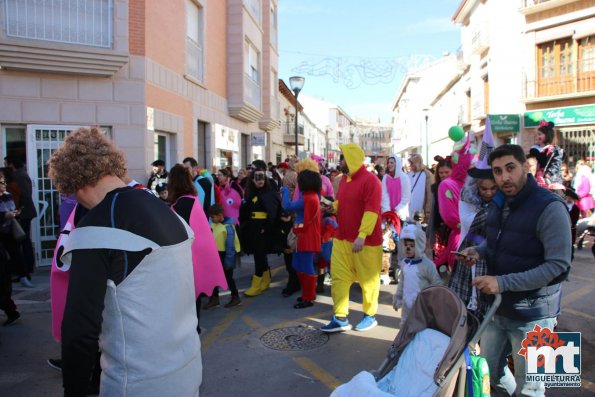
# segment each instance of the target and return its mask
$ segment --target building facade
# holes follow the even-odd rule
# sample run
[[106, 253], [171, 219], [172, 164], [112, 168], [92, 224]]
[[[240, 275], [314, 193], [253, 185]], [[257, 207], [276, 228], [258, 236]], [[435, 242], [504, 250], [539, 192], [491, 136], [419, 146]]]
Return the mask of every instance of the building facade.
[[533, 144], [537, 125], [542, 118], [554, 122], [560, 133], [559, 145], [564, 149], [567, 161], [572, 168], [578, 160], [586, 160], [592, 167], [595, 160], [595, 0], [570, 0], [532, 1], [526, 0], [521, 3], [520, 13], [526, 22], [525, 32], [521, 38], [523, 46], [523, 100], [527, 106], [523, 116], [522, 145], [527, 148]]
[[266, 134], [279, 126], [277, 22], [277, 0], [173, 0], [166, 3], [140, 0], [84, 0], [53, 3], [32, 1], [2, 0], [0, 6], [2, 28], [0, 35], [0, 122], [3, 155], [16, 155], [24, 160], [34, 183], [34, 196], [40, 215], [33, 223], [32, 230], [38, 263], [45, 264], [51, 260], [57, 234], [60, 197], [47, 178], [47, 160], [69, 132], [81, 126], [100, 126], [126, 154], [131, 177], [146, 183], [150, 163], [156, 159], [164, 160], [168, 168], [188, 155], [197, 158], [201, 166], [208, 169], [229, 165], [236, 167], [266, 155], [266, 147], [251, 145], [253, 133]]
[[392, 126], [365, 120], [356, 119], [357, 129], [357, 141], [364, 151], [367, 158], [369, 158], [371, 163], [379, 164], [385, 166], [387, 158], [392, 155]]
[[[443, 97], [445, 90], [451, 85], [451, 81], [460, 78], [459, 65], [455, 54], [447, 54], [423, 68], [407, 75], [401, 85], [392, 106], [393, 116], [393, 132], [394, 152], [405, 158], [414, 153], [421, 154], [425, 164], [432, 164], [433, 154], [437, 149], [436, 142], [441, 142], [448, 133], [449, 123], [444, 124], [443, 107], [433, 109], [432, 105], [436, 103], [437, 98]], [[459, 105], [451, 101], [447, 112], [454, 118], [458, 115]], [[435, 153], [443, 155], [449, 154], [452, 149], [451, 143], [447, 153]]]

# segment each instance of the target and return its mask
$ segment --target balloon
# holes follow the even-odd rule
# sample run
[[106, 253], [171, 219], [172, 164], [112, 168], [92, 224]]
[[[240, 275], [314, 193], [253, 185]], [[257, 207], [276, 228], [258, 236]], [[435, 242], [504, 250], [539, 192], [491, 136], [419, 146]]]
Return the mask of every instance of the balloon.
[[449, 138], [455, 142], [457, 142], [463, 139], [465, 135], [464, 131], [463, 130], [460, 126], [453, 126], [449, 128], [448, 134]]

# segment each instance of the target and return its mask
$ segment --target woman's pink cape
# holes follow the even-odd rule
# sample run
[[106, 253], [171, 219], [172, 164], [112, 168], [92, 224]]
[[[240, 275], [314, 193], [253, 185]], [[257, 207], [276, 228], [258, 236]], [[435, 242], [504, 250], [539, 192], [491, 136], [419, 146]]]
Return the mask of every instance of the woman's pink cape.
[[[203, 293], [209, 296], [212, 294], [214, 287], [228, 288], [220, 258], [211, 229], [198, 197], [189, 195], [180, 196], [194, 199], [194, 203], [191, 211], [189, 224], [194, 233], [194, 240], [192, 244], [192, 256], [194, 273], [195, 293], [196, 297]], [[172, 204], [175, 208], [176, 203]]]
[[51, 268], [50, 281], [51, 309], [52, 315], [52, 334], [56, 341], [61, 342], [61, 326], [63, 318], [68, 288], [69, 278], [69, 267], [64, 267], [61, 262], [58, 268], [58, 259], [61, 255], [65, 244], [68, 238], [69, 232], [74, 229], [74, 217], [76, 210], [76, 206], [72, 210], [64, 227], [58, 238], [56, 246], [54, 251]]

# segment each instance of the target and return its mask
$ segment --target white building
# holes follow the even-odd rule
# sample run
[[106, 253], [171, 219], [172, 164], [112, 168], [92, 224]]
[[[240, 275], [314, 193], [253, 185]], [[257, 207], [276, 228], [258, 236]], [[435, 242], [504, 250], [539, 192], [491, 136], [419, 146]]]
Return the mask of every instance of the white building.
[[[394, 152], [406, 157], [414, 153], [420, 153], [426, 164], [431, 164], [430, 147], [432, 140], [439, 141], [446, 135], [451, 124], [442, 125], [444, 116], [435, 115], [441, 123], [431, 122], [434, 116], [432, 112], [432, 105], [444, 90], [459, 74], [456, 55], [448, 54], [420, 70], [406, 76], [397, 94], [392, 106], [393, 114]], [[458, 106], [454, 106], [453, 115], [458, 115]], [[441, 106], [440, 112], [444, 111]]]
[[518, 9], [518, 2], [500, 1], [463, 0], [453, 15], [453, 21], [461, 26], [462, 52], [462, 62], [465, 69], [464, 79], [468, 87], [468, 117], [469, 129], [478, 140], [483, 132], [486, 117], [490, 115], [492, 127], [497, 144], [517, 141], [517, 136], [520, 130], [520, 114], [525, 110], [522, 98], [522, 72], [521, 68], [522, 50], [522, 33], [524, 29], [524, 20]]

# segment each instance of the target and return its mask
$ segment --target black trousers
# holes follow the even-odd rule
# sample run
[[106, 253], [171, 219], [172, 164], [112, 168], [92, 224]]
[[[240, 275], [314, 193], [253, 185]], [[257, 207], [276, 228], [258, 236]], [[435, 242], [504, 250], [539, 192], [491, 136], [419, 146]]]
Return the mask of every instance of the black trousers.
[[28, 268], [23, 257], [22, 245], [24, 241], [20, 243], [16, 242], [16, 240], [10, 234], [6, 235], [3, 234], [0, 238], [0, 243], [3, 245], [4, 255], [8, 254], [8, 265], [11, 272], [13, 276], [17, 276], [20, 278], [28, 275], [31, 273]]
[[35, 260], [31, 238], [30, 239], [31, 223], [32, 219], [19, 219], [19, 222], [26, 236], [21, 244], [23, 261], [24, 265], [24, 274], [20, 275], [28, 275], [34, 272], [35, 266]]
[[269, 268], [267, 255], [265, 249], [262, 250], [258, 249], [260, 250], [255, 250], [254, 254], [255, 266], [255, 275], [259, 277], [262, 277], [265, 271], [267, 271]]
[[[233, 275], [234, 269], [232, 268], [228, 269], [224, 269], [224, 272], [227, 284], [232, 296], [240, 297], [239, 296], [239, 292], [237, 288], [236, 284], [233, 278]], [[214, 297], [218, 297], [219, 295], [219, 287], [214, 287], [212, 296]]]
[[0, 243], [0, 309], [4, 311], [7, 315], [12, 314], [16, 312], [16, 306], [14, 302], [11, 297], [12, 293], [12, 283], [11, 268], [6, 252], [5, 248]]

